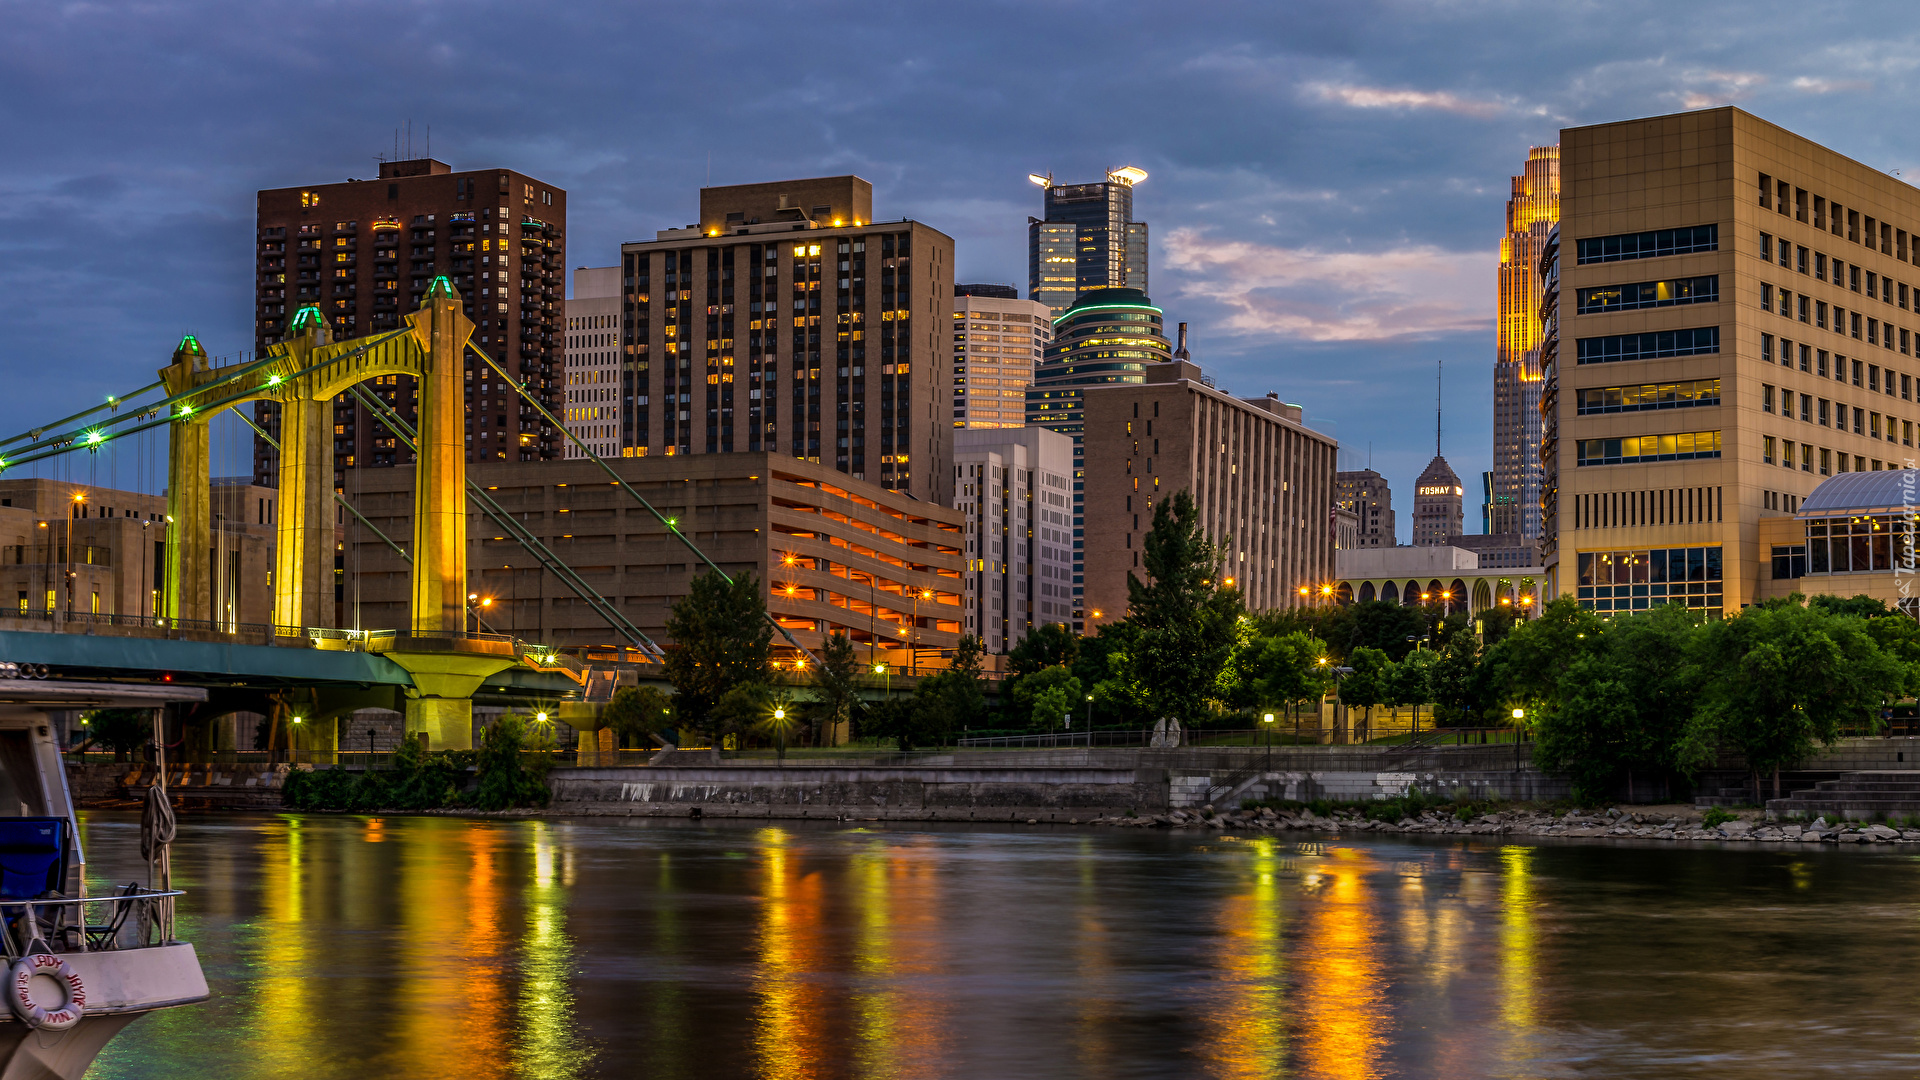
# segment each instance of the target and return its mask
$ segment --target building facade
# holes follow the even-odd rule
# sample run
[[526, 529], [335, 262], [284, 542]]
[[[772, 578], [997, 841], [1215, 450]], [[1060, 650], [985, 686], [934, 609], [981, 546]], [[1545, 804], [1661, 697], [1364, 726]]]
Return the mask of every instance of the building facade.
[[[620, 456], [620, 367], [621, 305], [620, 266], [597, 268], [578, 267], [574, 272], [573, 295], [565, 304], [565, 412], [561, 415], [568, 430], [601, 458]], [[584, 458], [580, 448], [570, 443], [564, 448], [566, 458]]]
[[1512, 177], [1498, 272], [1498, 302], [1496, 360], [1494, 374], [1494, 432], [1492, 486], [1488, 496], [1486, 533], [1516, 533], [1531, 539], [1540, 536], [1541, 434], [1540, 402], [1543, 377], [1540, 365], [1539, 260], [1560, 212], [1560, 162], [1558, 146], [1532, 147], [1522, 174]]
[[[939, 666], [940, 653], [953, 650], [963, 630], [962, 513], [849, 478], [834, 468], [776, 452], [616, 459], [609, 464], [729, 576], [755, 575], [780, 626], [815, 654], [829, 633], [846, 632], [866, 659], [906, 667]], [[668, 613], [706, 564], [590, 461], [478, 464], [468, 475], [653, 641], [665, 645]], [[493, 631], [564, 646], [621, 646], [625, 641], [605, 619], [538, 565], [533, 556], [484, 517], [473, 518], [469, 588]], [[406, 562], [368, 530], [349, 526], [347, 547], [355, 549], [362, 620], [368, 626], [405, 625], [409, 588]], [[412, 508], [412, 472], [394, 469], [370, 482], [357, 505], [376, 527], [402, 536]], [[775, 654], [788, 664], [798, 655], [784, 637], [774, 637]]]
[[1026, 390], [1052, 339], [1052, 314], [1045, 304], [1019, 298], [1013, 286], [959, 285], [955, 287], [953, 319], [953, 428], [1024, 428]]
[[[291, 316], [302, 304], [319, 304], [335, 340], [395, 329], [419, 306], [435, 277], [450, 278], [476, 327], [472, 343], [529, 388], [554, 416], [563, 408], [562, 320], [566, 192], [518, 171], [499, 169], [460, 171], [434, 159], [381, 162], [378, 179], [265, 190], [257, 192], [256, 348], [262, 350], [279, 341]], [[561, 435], [480, 360], [467, 356], [469, 460], [542, 460], [562, 456]], [[348, 469], [409, 464], [412, 454], [348, 394], [335, 400], [335, 482]], [[370, 387], [412, 423], [415, 406], [413, 381], [393, 375]], [[255, 484], [276, 483], [277, 454], [266, 440], [255, 438]], [[277, 406], [263, 401], [253, 408], [257, 423], [277, 437]]]
[[1354, 513], [1356, 534], [1354, 548], [1396, 547], [1394, 512], [1392, 508], [1390, 485], [1383, 475], [1371, 469], [1340, 472], [1336, 474], [1336, 499], [1340, 507]]
[[1828, 476], [1902, 466], [1911, 460], [1916, 419], [1915, 284], [1920, 281], [1920, 191], [1897, 178], [1731, 107], [1565, 130], [1562, 134], [1561, 293], [1575, 305], [1561, 313], [1552, 398], [1557, 421], [1557, 589], [1600, 611], [1630, 610], [1676, 600], [1717, 615], [1751, 602], [1772, 572], [1771, 550], [1760, 542], [1760, 518], [1790, 512]]
[[1143, 543], [1158, 505], [1185, 489], [1193, 494], [1205, 532], [1220, 546], [1224, 579], [1241, 591], [1248, 609], [1269, 611], [1303, 602], [1301, 591], [1329, 582], [1334, 572], [1337, 442], [1302, 424], [1302, 408], [1271, 395], [1241, 400], [1215, 388], [1192, 362], [1172, 361], [1148, 368], [1143, 383], [1096, 386], [1086, 391], [1085, 444], [1088, 459], [1101, 463], [1086, 476], [1085, 503], [1089, 519], [1100, 523], [1084, 537], [1084, 607], [1089, 628], [1127, 616], [1129, 574], [1142, 575]]
[[1086, 292], [1106, 288], [1125, 288], [1148, 292], [1148, 224], [1133, 220], [1133, 188], [1148, 177], [1146, 172], [1130, 165], [1110, 171], [1105, 182], [1067, 185], [1054, 185], [1050, 177], [1030, 177], [1044, 187], [1043, 218], [1029, 218], [1030, 298], [1047, 305], [1056, 317], [1064, 314]]
[[1026, 397], [1026, 424], [1064, 433], [1074, 441], [1073, 522], [1075, 561], [1074, 582], [1076, 599], [1083, 596], [1084, 573], [1080, 566], [1085, 527], [1083, 500], [1086, 479], [1083, 440], [1083, 393], [1096, 386], [1143, 382], [1149, 366], [1172, 362], [1171, 350], [1164, 333], [1163, 314], [1142, 291], [1118, 288], [1089, 291], [1053, 324], [1054, 339]]
[[989, 653], [1005, 653], [1036, 628], [1052, 623], [1073, 623], [1071, 501], [1072, 443], [1066, 436], [1037, 427], [1012, 430], [977, 429], [955, 432], [956, 508], [965, 514], [966, 631], [979, 636]]
[[1416, 480], [1412, 535], [1412, 546], [1431, 546], [1447, 544], [1450, 538], [1462, 534], [1464, 519], [1464, 490], [1457, 475], [1442, 456], [1436, 455]]
[[620, 402], [622, 455], [643, 456], [767, 451], [818, 462], [850, 477], [943, 506], [951, 503], [950, 379], [953, 241], [917, 221], [874, 222], [869, 182], [843, 176], [701, 189], [699, 222], [661, 232], [654, 241], [623, 244], [623, 365]]
[[[113, 624], [162, 614], [169, 533], [165, 496], [39, 478], [0, 481], [0, 616], [44, 622]], [[228, 631], [271, 624], [273, 614], [272, 577], [276, 490], [252, 485], [246, 476], [211, 480], [212, 548], [206, 610], [214, 614], [209, 625], [176, 628]]]

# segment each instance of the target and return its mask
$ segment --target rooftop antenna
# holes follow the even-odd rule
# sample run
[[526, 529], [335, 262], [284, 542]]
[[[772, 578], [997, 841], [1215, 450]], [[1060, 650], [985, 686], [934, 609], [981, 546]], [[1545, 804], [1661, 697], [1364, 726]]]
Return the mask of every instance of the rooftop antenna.
[[423, 157], [431, 158], [430, 143], [430, 137], [431, 129], [430, 124], [425, 127], [425, 148], [423, 152]]
[[1436, 457], [1441, 457], [1441, 434], [1442, 400], [1441, 393], [1443, 369], [1443, 360], [1436, 360]]

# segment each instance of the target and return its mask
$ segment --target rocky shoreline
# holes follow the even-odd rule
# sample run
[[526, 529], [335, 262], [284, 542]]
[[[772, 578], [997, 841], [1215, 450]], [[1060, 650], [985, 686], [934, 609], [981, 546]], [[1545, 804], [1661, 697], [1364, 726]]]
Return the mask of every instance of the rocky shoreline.
[[1210, 806], [1195, 810], [1179, 810], [1147, 816], [1106, 816], [1087, 819], [1084, 824], [1114, 827], [1183, 829], [1379, 833], [1406, 835], [1490, 835], [1551, 837], [1877, 844], [1920, 843], [1920, 829], [1897, 829], [1888, 825], [1859, 822], [1769, 821], [1757, 811], [1708, 827], [1699, 814], [1647, 814], [1619, 808], [1590, 812], [1570, 811], [1560, 816], [1548, 811], [1516, 810], [1479, 814], [1463, 821], [1453, 814], [1429, 812], [1395, 822], [1370, 820], [1355, 811], [1339, 810], [1325, 816], [1309, 810], [1277, 811], [1271, 808], [1217, 812]]

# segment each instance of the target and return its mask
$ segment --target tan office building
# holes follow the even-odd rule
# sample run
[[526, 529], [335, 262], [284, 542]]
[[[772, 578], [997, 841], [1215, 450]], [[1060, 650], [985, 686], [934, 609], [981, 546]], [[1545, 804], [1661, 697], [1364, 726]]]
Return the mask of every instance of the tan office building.
[[1557, 348], [1542, 409], [1551, 411], [1549, 512], [1558, 532], [1551, 554], [1554, 587], [1601, 612], [1636, 610], [1674, 600], [1717, 614], [1752, 602], [1772, 576], [1772, 551], [1761, 543], [1760, 519], [1792, 513], [1824, 478], [1846, 472], [1881, 470], [1911, 461], [1916, 420], [1915, 303], [1920, 274], [1920, 191], [1883, 172], [1731, 107], [1563, 130], [1561, 142], [1562, 199], [1557, 301], [1541, 308], [1557, 315]]
[[1012, 286], [956, 285], [953, 316], [953, 403], [952, 424], [953, 428], [1024, 428], [1026, 390], [1033, 383], [1034, 373], [1052, 339], [1052, 313], [1044, 303], [1019, 299]]
[[1087, 386], [1083, 392], [1086, 471], [1085, 604], [1089, 628], [1127, 615], [1129, 573], [1142, 575], [1142, 544], [1157, 504], [1184, 489], [1193, 491], [1205, 530], [1222, 548], [1224, 570], [1252, 610], [1283, 608], [1303, 601], [1299, 590], [1330, 583], [1334, 572], [1337, 442], [1303, 426], [1301, 408], [1272, 395], [1242, 400], [1203, 382], [1201, 369], [1188, 361], [1145, 366], [1145, 383]]

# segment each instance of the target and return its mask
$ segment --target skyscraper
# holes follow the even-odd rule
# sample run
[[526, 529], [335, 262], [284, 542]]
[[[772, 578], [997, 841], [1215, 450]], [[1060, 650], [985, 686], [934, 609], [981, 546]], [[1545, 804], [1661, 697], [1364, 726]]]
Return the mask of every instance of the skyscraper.
[[1498, 277], [1498, 311], [1496, 364], [1494, 374], [1494, 434], [1492, 479], [1484, 528], [1487, 533], [1516, 533], [1526, 541], [1537, 541], [1541, 533], [1541, 419], [1539, 410], [1543, 379], [1540, 353], [1539, 278], [1536, 269], [1548, 236], [1559, 219], [1560, 168], [1558, 146], [1533, 147], [1522, 174], [1512, 177]]
[[1336, 498], [1339, 506], [1354, 513], [1356, 520], [1356, 547], [1395, 547], [1395, 515], [1392, 508], [1390, 486], [1383, 475], [1371, 469], [1336, 472]]
[[1025, 393], [1052, 337], [1052, 316], [1045, 304], [1021, 299], [1011, 285], [956, 285], [953, 316], [953, 428], [1020, 428], [1025, 426]]
[[[545, 407], [557, 415], [562, 407], [565, 191], [510, 169], [455, 171], [442, 161], [425, 159], [381, 162], [378, 179], [258, 191], [257, 196], [257, 348], [278, 343], [289, 318], [302, 304], [319, 304], [336, 339], [392, 330], [419, 305], [434, 277], [449, 276], [476, 325], [473, 343], [536, 393]], [[506, 387], [486, 363], [467, 357], [469, 461], [560, 458], [562, 435]], [[336, 479], [345, 468], [394, 466], [411, 460], [407, 449], [345, 394], [334, 403]], [[411, 421], [414, 408], [412, 379], [389, 375], [371, 389]], [[255, 438], [255, 483], [269, 486], [277, 480], [274, 451], [264, 440]], [[270, 433], [277, 430], [278, 407], [264, 402], [255, 405], [255, 416]]]
[[1135, 166], [1126, 166], [1110, 171], [1105, 182], [1056, 186], [1050, 176], [1033, 175], [1028, 178], [1044, 188], [1043, 218], [1029, 218], [1030, 266], [1029, 298], [1046, 304], [1056, 316], [1063, 314], [1085, 291], [1113, 287], [1148, 291], [1148, 224], [1132, 220], [1132, 188], [1149, 175]]
[[925, 501], [950, 505], [953, 482], [950, 395], [953, 239], [917, 221], [873, 221], [871, 183], [849, 175], [700, 189], [699, 220], [683, 228], [660, 230], [653, 241], [623, 243], [624, 370], [621, 391], [622, 454], [634, 456], [765, 451], [792, 454]]
[[1074, 595], [1077, 601], [1083, 594], [1084, 502], [1083, 390], [1095, 385], [1144, 382], [1148, 365], [1171, 362], [1173, 355], [1163, 331], [1163, 314], [1144, 293], [1134, 289], [1114, 288], [1088, 291], [1054, 323], [1054, 340], [1026, 395], [1026, 423], [1067, 434], [1073, 439], [1073, 511]]
[[1461, 534], [1463, 525], [1463, 489], [1457, 475], [1443, 457], [1437, 454], [1416, 481], [1412, 544], [1416, 546], [1436, 546], [1448, 544], [1450, 538]]

